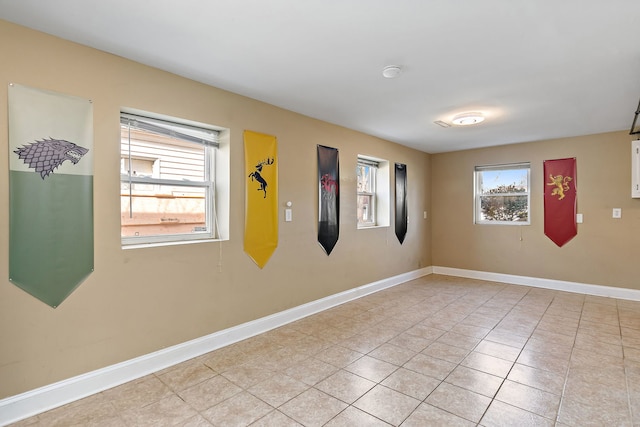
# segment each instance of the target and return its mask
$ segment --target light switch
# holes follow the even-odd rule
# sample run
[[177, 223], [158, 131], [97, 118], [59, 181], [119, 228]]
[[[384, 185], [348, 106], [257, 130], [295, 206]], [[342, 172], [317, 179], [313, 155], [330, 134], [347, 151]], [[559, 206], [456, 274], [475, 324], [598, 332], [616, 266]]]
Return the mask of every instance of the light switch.
[[613, 208], [612, 213], [612, 217], [617, 219], [621, 218], [621, 208]]
[[292, 209], [285, 209], [285, 222], [291, 222], [292, 220]]
[[576, 215], [576, 223], [580, 224], [583, 223], [583, 214], [579, 213], [577, 214]]

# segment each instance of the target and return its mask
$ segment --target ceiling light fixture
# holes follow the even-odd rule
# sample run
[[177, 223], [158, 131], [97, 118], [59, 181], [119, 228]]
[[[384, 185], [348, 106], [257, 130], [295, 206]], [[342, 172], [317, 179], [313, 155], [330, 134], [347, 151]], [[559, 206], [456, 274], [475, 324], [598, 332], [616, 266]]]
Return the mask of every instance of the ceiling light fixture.
[[394, 65], [385, 66], [382, 73], [385, 78], [387, 78], [391, 79], [396, 78], [400, 75], [402, 70], [400, 66]]
[[466, 126], [471, 125], [478, 124], [485, 120], [484, 115], [480, 112], [467, 112], [456, 115], [452, 118], [452, 123], [459, 126]]

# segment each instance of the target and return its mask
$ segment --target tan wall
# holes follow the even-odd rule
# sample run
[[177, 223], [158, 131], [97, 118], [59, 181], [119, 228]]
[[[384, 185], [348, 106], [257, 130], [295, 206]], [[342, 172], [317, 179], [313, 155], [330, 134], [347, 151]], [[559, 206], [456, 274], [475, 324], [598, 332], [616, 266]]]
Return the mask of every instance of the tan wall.
[[[592, 284], [640, 289], [640, 275], [637, 270], [637, 262], [640, 245], [640, 199], [631, 199], [630, 142], [634, 138], [626, 132], [611, 133], [432, 155], [432, 176], [433, 232], [432, 241], [433, 265], [439, 266], [527, 276]], [[531, 226], [473, 225], [473, 166], [531, 161]], [[560, 249], [544, 235], [543, 210], [543, 161], [570, 157], [577, 158], [577, 195], [578, 212], [584, 214], [584, 223], [578, 225], [578, 235]], [[622, 219], [612, 219], [612, 208], [622, 208]]]
[[[429, 221], [422, 220], [422, 212], [429, 209], [430, 155], [316, 120], [166, 73], [114, 56], [0, 21], [0, 118], [0, 235], [0, 398], [8, 396], [129, 359], [361, 285], [431, 265]], [[95, 153], [94, 199], [95, 215], [95, 272], [55, 310], [8, 282], [8, 196], [7, 84], [12, 82], [91, 99], [94, 107]], [[231, 136], [231, 220], [229, 241], [131, 250], [120, 249], [119, 153], [120, 148], [119, 111], [123, 106], [230, 128]], [[293, 223], [280, 222], [279, 248], [262, 271], [243, 253], [244, 183], [242, 130], [248, 129], [278, 136], [281, 218], [286, 201], [293, 201]], [[403, 245], [399, 245], [392, 227], [367, 230], [355, 230], [355, 166], [358, 153], [408, 164], [409, 233]], [[316, 241], [317, 199], [316, 144], [330, 145], [340, 150], [341, 180], [341, 217], [340, 240], [329, 258]]]

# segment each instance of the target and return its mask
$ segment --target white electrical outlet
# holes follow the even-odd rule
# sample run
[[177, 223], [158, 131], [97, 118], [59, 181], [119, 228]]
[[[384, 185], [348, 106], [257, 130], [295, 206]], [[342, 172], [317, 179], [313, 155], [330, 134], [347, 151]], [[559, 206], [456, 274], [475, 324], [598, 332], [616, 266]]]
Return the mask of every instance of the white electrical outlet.
[[621, 208], [613, 208], [612, 213], [612, 218], [616, 218], [617, 219], [621, 218]]

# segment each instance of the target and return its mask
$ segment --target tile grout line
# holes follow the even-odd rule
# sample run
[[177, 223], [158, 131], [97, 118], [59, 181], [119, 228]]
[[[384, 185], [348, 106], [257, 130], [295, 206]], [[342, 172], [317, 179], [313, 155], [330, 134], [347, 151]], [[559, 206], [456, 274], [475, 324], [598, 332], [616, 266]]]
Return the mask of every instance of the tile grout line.
[[583, 300], [580, 312], [580, 316], [575, 336], [572, 345], [571, 352], [569, 356], [569, 363], [566, 370], [562, 390], [561, 397], [555, 421], [555, 425], [559, 425], [557, 424], [560, 423], [560, 417], [562, 408], [565, 401], [565, 393], [571, 368], [571, 362], [576, 347], [575, 346], [578, 331], [580, 330], [580, 324], [582, 324], [585, 307], [586, 299]]
[[[293, 352], [297, 348], [296, 340], [285, 339], [281, 341], [278, 336], [284, 337], [284, 335], [270, 336], [265, 335], [263, 340], [252, 341], [249, 346], [239, 347], [236, 349], [244, 355], [253, 356], [246, 359], [242, 358], [241, 362], [238, 366], [255, 362], [257, 368], [261, 368], [269, 372], [273, 375], [255, 384], [249, 384], [250, 381], [246, 381], [244, 377], [237, 377], [244, 385], [237, 384], [224, 376], [222, 372], [226, 369], [218, 370], [211, 367], [215, 365], [213, 357], [205, 358], [202, 356], [190, 360], [193, 361], [200, 359], [196, 362], [201, 364], [213, 373], [213, 377], [202, 379], [199, 376], [202, 370], [196, 369], [198, 376], [191, 375], [191, 368], [184, 369], [185, 375], [177, 375], [173, 376], [169, 375], [163, 379], [159, 378], [164, 374], [168, 374], [171, 371], [165, 370], [155, 372], [149, 375], [163, 385], [170, 393], [152, 402], [148, 402], [140, 406], [136, 406], [135, 410], [149, 407], [170, 397], [174, 400], [176, 396], [180, 401], [193, 410], [193, 415], [186, 415], [187, 419], [180, 422], [183, 422], [196, 417], [202, 417], [202, 421], [212, 422], [220, 420], [211, 420], [203, 415], [205, 412], [214, 407], [228, 401], [241, 393], [246, 393], [261, 402], [264, 402], [267, 406], [261, 409], [269, 411], [251, 422], [257, 424], [262, 418], [274, 416], [273, 412], [276, 411], [280, 413], [274, 418], [267, 418], [265, 421], [277, 419], [282, 416], [297, 422], [300, 422], [279, 409], [284, 405], [304, 393], [310, 390], [314, 390], [325, 395], [344, 403], [346, 407], [323, 423], [329, 423], [338, 417], [350, 408], [363, 412], [369, 416], [386, 424], [391, 422], [384, 419], [354, 405], [360, 399], [369, 393], [375, 388], [379, 386], [383, 388], [388, 389], [405, 396], [415, 399], [419, 402], [415, 408], [408, 413], [398, 424], [401, 424], [414, 415], [422, 405], [429, 405], [445, 413], [473, 423], [477, 426], [481, 426], [484, 418], [493, 404], [497, 401], [514, 407], [522, 411], [523, 417], [528, 417], [524, 412], [542, 417], [547, 420], [554, 422], [556, 426], [560, 426], [560, 421], [563, 408], [573, 408], [572, 402], [575, 401], [573, 394], [565, 394], [572, 391], [568, 387], [568, 382], [569, 376], [573, 374], [572, 378], [580, 379], [576, 375], [581, 374], [576, 369], [584, 368], [591, 369], [594, 363], [608, 363], [606, 359], [582, 359], [586, 356], [583, 353], [588, 351], [595, 356], [600, 356], [604, 357], [616, 350], [612, 347], [610, 352], [608, 348], [597, 346], [599, 347], [595, 348], [596, 344], [602, 340], [603, 343], [608, 341], [599, 335], [600, 333], [613, 336], [616, 332], [610, 326], [614, 324], [613, 322], [617, 321], [617, 330], [620, 338], [620, 344], [622, 351], [622, 364], [624, 375], [624, 389], [622, 387], [622, 381], [618, 381], [617, 389], [616, 390], [619, 394], [618, 403], [622, 404], [619, 413], [621, 417], [625, 412], [623, 408], [625, 397], [628, 411], [629, 420], [633, 423], [634, 419], [633, 409], [632, 405], [633, 401], [632, 388], [633, 382], [632, 369], [635, 369], [635, 365], [630, 363], [634, 360], [635, 353], [630, 353], [630, 359], [626, 359], [625, 346], [622, 339], [622, 328], [623, 330], [622, 318], [624, 317], [626, 324], [631, 326], [633, 331], [639, 318], [636, 312], [636, 307], [630, 308], [630, 313], [623, 315], [623, 311], [620, 306], [621, 300], [614, 298], [615, 302], [610, 304], [609, 302], [597, 300], [592, 300], [582, 295], [581, 299], [572, 300], [563, 298], [564, 293], [559, 291], [555, 291], [550, 294], [544, 293], [537, 293], [535, 288], [529, 288], [522, 294], [519, 292], [510, 292], [510, 285], [504, 285], [497, 290], [495, 287], [478, 287], [470, 286], [465, 291], [466, 283], [460, 284], [454, 283], [454, 287], [449, 292], [448, 288], [443, 288], [443, 292], [436, 286], [434, 293], [423, 292], [409, 293], [412, 298], [401, 298], [398, 303], [394, 304], [386, 302], [384, 298], [371, 299], [367, 309], [363, 311], [358, 311], [356, 315], [348, 317], [351, 319], [360, 318], [367, 327], [355, 325], [353, 330], [356, 331], [348, 338], [337, 338], [338, 334], [332, 334], [330, 330], [328, 334], [321, 332], [336, 325], [324, 324], [324, 318], [317, 317], [318, 327], [314, 328], [312, 324], [300, 326], [305, 328], [305, 331], [299, 330], [300, 334], [306, 337], [311, 337], [317, 340], [324, 341], [325, 346], [321, 346], [317, 343], [305, 338], [302, 344], [300, 355], [304, 355], [304, 359], [299, 361], [295, 358], [292, 358], [292, 353], [280, 352], [284, 349], [292, 349]], [[550, 419], [530, 410], [527, 410], [517, 405], [512, 405], [497, 399], [497, 395], [505, 388], [506, 381], [509, 379], [509, 375], [513, 372], [519, 359], [523, 354], [526, 348], [530, 343], [532, 346], [528, 351], [545, 356], [554, 356], [564, 359], [569, 358], [567, 363], [565, 359], [566, 366], [563, 371], [554, 368], [561, 367], [559, 359], [557, 366], [544, 366], [552, 364], [554, 357], [533, 360], [531, 365], [522, 364], [523, 367], [532, 368], [531, 375], [538, 377], [533, 369], [538, 369], [545, 372], [554, 373], [554, 376], [547, 379], [554, 380], [553, 384], [545, 382], [540, 382], [536, 381], [532, 383], [537, 385], [528, 385], [526, 379], [522, 378], [518, 381], [518, 376], [514, 376], [510, 381], [529, 387], [538, 391], [556, 395], [561, 384], [561, 389], [556, 413], [554, 419]], [[267, 402], [249, 390], [255, 385], [270, 381], [277, 376], [288, 376], [285, 372], [288, 368], [283, 366], [293, 367], [308, 359], [313, 359], [331, 365], [335, 370], [331, 373], [323, 377], [317, 381], [314, 379], [318, 377], [326, 370], [323, 366], [318, 365], [318, 369], [316, 373], [315, 365], [304, 365], [310, 368], [315, 368], [310, 373], [309, 379], [316, 382], [312, 385], [305, 381], [301, 381], [305, 386], [304, 390], [289, 398], [284, 403], [278, 403], [279, 406], [275, 406]], [[407, 388], [403, 388], [404, 391], [395, 390], [393, 384], [389, 385], [381, 384], [387, 379], [403, 368], [408, 369], [404, 367], [408, 362], [420, 354], [423, 354], [435, 359], [449, 362], [453, 367], [447, 373], [448, 365], [434, 365], [433, 368], [440, 372], [442, 367], [442, 372], [446, 372], [442, 380], [433, 377], [427, 374], [423, 374], [422, 371], [427, 372], [424, 368], [420, 371], [411, 369], [409, 370], [436, 380], [429, 383], [425, 383], [425, 387], [421, 389], [422, 393], [413, 393], [419, 396], [425, 391], [433, 384], [438, 384], [422, 399], [418, 398], [406, 393], [411, 391]], [[484, 409], [477, 422], [471, 421], [465, 416], [459, 415], [451, 411], [457, 411], [459, 406], [452, 405], [446, 407], [450, 409], [444, 409], [426, 402], [426, 401], [444, 382], [466, 391], [479, 394], [479, 395], [489, 397], [489, 403]], [[186, 400], [179, 394], [183, 391], [208, 381], [217, 376], [223, 378], [238, 387], [239, 391], [231, 396], [227, 397], [208, 408], [201, 411], [191, 405], [196, 403], [185, 394]], [[372, 386], [358, 396], [353, 402], [349, 403], [341, 398], [334, 396], [328, 391], [326, 392], [318, 388], [319, 384], [337, 373], [344, 371], [372, 382]], [[502, 379], [499, 384], [491, 396], [484, 394], [484, 390], [488, 387], [487, 391], [491, 391], [498, 381], [492, 380], [486, 383], [487, 387], [479, 388], [471, 388], [467, 385], [457, 385], [452, 382], [446, 381], [451, 377], [450, 381], [457, 381], [461, 384], [468, 384], [462, 383], [452, 377], [453, 372], [460, 367], [464, 367], [474, 371], [481, 372], [488, 375], [492, 375]], [[384, 376], [384, 377], [374, 381], [359, 374], [345, 370], [346, 366], [356, 362], [365, 356], [393, 365], [393, 370]], [[504, 368], [509, 367], [505, 374], [499, 376], [480, 370], [486, 365], [481, 365], [475, 364], [481, 368], [467, 366], [462, 364], [473, 352], [482, 355], [490, 356], [510, 362], [510, 366], [506, 365], [501, 362], [496, 367], [500, 370], [493, 370], [494, 372], [505, 371]], [[441, 326], [432, 326], [424, 324], [424, 329], [415, 329], [415, 337], [421, 337], [424, 341], [429, 343], [421, 350], [416, 352], [413, 348], [405, 347], [396, 343], [391, 344], [390, 341], [403, 334], [415, 327], [429, 321], [432, 320], [433, 325], [439, 324]], [[108, 411], [111, 417], [115, 415], [114, 420], [117, 419], [124, 425], [130, 426], [132, 422], [131, 415], [128, 411], [117, 410], [120, 405], [121, 398], [116, 398], [116, 396], [108, 395], [104, 392], [99, 393], [103, 399], [98, 402], [91, 402], [90, 405], [108, 403], [108, 407], [112, 409]], [[360, 350], [355, 350], [344, 346], [344, 342], [361, 334], [365, 334], [372, 340], [370, 344], [374, 344], [376, 346], [364, 353]], [[338, 347], [348, 350], [353, 354], [343, 353], [339, 351], [331, 356], [328, 352], [326, 357], [330, 357], [335, 360], [336, 364], [324, 361], [318, 357], [320, 353], [332, 347]], [[88, 415], [98, 417], [102, 416], [97, 409], [92, 409], [93, 413], [87, 410], [79, 411], [76, 415], [73, 409], [69, 411], [67, 416], [79, 417]], [[459, 337], [452, 335], [450, 340], [445, 340], [441, 342], [444, 345], [440, 347], [434, 347], [432, 354], [422, 353], [436, 343], [447, 333], [458, 333]], [[389, 348], [382, 351], [377, 352], [375, 356], [372, 354], [384, 346], [393, 346], [401, 348], [405, 351], [404, 355], [402, 353], [394, 353], [394, 350]], [[44, 413], [38, 415], [34, 418], [37, 422], [34, 425], [45, 425], [50, 419], [44, 417]], [[459, 352], [453, 349], [447, 350], [444, 344], [460, 349], [464, 350], [465, 354], [460, 361], [454, 363], [450, 360], [457, 360], [462, 351]], [[496, 346], [492, 348], [491, 343], [519, 349], [515, 357], [511, 356], [515, 353], [505, 347], [503, 350]], [[586, 334], [589, 338], [593, 334], [594, 342], [590, 344], [590, 341], [585, 339], [578, 340], [578, 333]], [[414, 345], [415, 348], [419, 348], [424, 342], [420, 340], [416, 341], [407, 340], [406, 345]], [[423, 306], [427, 306], [421, 316], [412, 316], [408, 311], [417, 311]], [[485, 326], [480, 326], [484, 324], [489, 325], [488, 320], [485, 324], [483, 317], [496, 319], [494, 324], [489, 328]], [[395, 322], [387, 328], [378, 328], [391, 319], [398, 318], [398, 322]], [[347, 360], [357, 355], [357, 358], [346, 365], [342, 367], [342, 362], [338, 363], [338, 359]], [[429, 311], [428, 300], [433, 298], [433, 306], [440, 307], [434, 312]], [[609, 384], [598, 376], [590, 384]], [[356, 344], [363, 348], [367, 348], [367, 343], [363, 336], [361, 340]], [[378, 343], [374, 335], [379, 332], [385, 341]], [[452, 331], [459, 326], [479, 326], [477, 329], [469, 328], [460, 328], [454, 332]], [[253, 390], [256, 392], [275, 402], [281, 398], [275, 400], [270, 399], [268, 395], [258, 390]], [[632, 336], [631, 347], [635, 352], [635, 336]], [[214, 395], [203, 394], [208, 403]], [[412, 354], [411, 358], [407, 361], [402, 362], [404, 356]], [[487, 348], [483, 349], [479, 349], [483, 342], [487, 342]], [[395, 295], [402, 296], [402, 293], [387, 294], [387, 298]], [[474, 341], [466, 340], [467, 337], [479, 340], [474, 345]], [[499, 356], [492, 356], [492, 353], [502, 355], [509, 358], [505, 359]], [[227, 362], [223, 358], [219, 360], [221, 366]], [[451, 395], [453, 398], [464, 396], [455, 393]], [[496, 317], [492, 318], [491, 314], [491, 310], [495, 310]], [[616, 313], [615, 321], [612, 313], [615, 306]], [[375, 412], [386, 417], [386, 412]], [[435, 329], [432, 335], [427, 327]], [[497, 334], [492, 338], [487, 337], [494, 332]], [[453, 342], [457, 338], [456, 344], [447, 344], [447, 342]], [[581, 348], [576, 347], [579, 340], [581, 343]], [[269, 343], [277, 345], [277, 347], [269, 347]], [[437, 335], [435, 330], [442, 332], [442, 335]], [[593, 346], [597, 351], [587, 350]], [[388, 367], [379, 372], [383, 372], [392, 368]], [[573, 412], [564, 412], [570, 417]], [[405, 312], [407, 312], [407, 316], [399, 318]], [[179, 384], [186, 384], [190, 384], [186, 388]], [[510, 307], [504, 314], [500, 314], [508, 307]], [[572, 339], [568, 339], [571, 335], [566, 332], [573, 333]], [[436, 372], [429, 368], [429, 372], [436, 374]], [[548, 300], [546, 307], [541, 304]], [[489, 364], [489, 359], [481, 361]], [[144, 378], [138, 380], [128, 382], [132, 384]], [[440, 402], [444, 403], [445, 401], [439, 399], [436, 403]], [[580, 311], [576, 310], [579, 303], [580, 305]], [[475, 389], [483, 390], [483, 392], [476, 392]], [[569, 309], [563, 306], [569, 303]], [[188, 364], [188, 360], [179, 365]], [[576, 360], [575, 363], [571, 363], [575, 356]], [[488, 330], [485, 334], [481, 328]], [[369, 405], [375, 401], [370, 399]], [[431, 337], [438, 336], [434, 339], [424, 337]], [[502, 323], [504, 329], [499, 329]], [[282, 362], [288, 358], [288, 363]], [[531, 407], [540, 412], [537, 407]], [[346, 415], [340, 418], [346, 420]], [[282, 356], [286, 356], [288, 353], [288, 357], [283, 359]], [[211, 361], [212, 365], [210, 366], [207, 361]], [[577, 326], [573, 326], [577, 319]], [[526, 334], [520, 335], [520, 332], [525, 332]], [[188, 382], [198, 380], [192, 384]], [[414, 303], [413, 299], [420, 300]], [[369, 312], [369, 315], [360, 316]], [[550, 395], [548, 401], [552, 402]], [[416, 370], [421, 367], [416, 365]], [[540, 378], [545, 380], [545, 375]], [[384, 317], [378, 317], [385, 313]], [[438, 319], [438, 313], [442, 318]], [[474, 315], [482, 317], [470, 317]], [[555, 369], [546, 371], [552, 367]], [[616, 373], [620, 369], [616, 367]], [[172, 403], [178, 404], [177, 400]], [[536, 368], [536, 366], [543, 366], [540, 368]], [[414, 289], [409, 286], [409, 290]], [[462, 323], [466, 321], [472, 323]], [[477, 321], [477, 325], [472, 322]], [[472, 334], [477, 334], [477, 338]], [[566, 345], [566, 349], [561, 347]], [[568, 352], [568, 356], [558, 356], [561, 355], [567, 355]], [[560, 372], [565, 372], [563, 376]], [[552, 384], [554, 388], [549, 388]], [[532, 393], [531, 397], [536, 397]], [[166, 416], [171, 416], [168, 412]], [[412, 320], [417, 318], [421, 320]], [[519, 373], [515, 371], [514, 375]], [[297, 380], [298, 378], [290, 377]], [[152, 410], [156, 411], [157, 407]], [[389, 417], [390, 420], [395, 418]], [[570, 419], [568, 422], [573, 423]], [[325, 327], [318, 328], [323, 325]], [[626, 394], [622, 394], [624, 390]], [[203, 405], [195, 405], [200, 407]], [[151, 412], [150, 408], [147, 412]], [[543, 413], [547, 413], [546, 409]], [[179, 368], [175, 367], [176, 371]], [[293, 389], [294, 393], [297, 390]], [[541, 403], [546, 403], [542, 400]], [[496, 416], [496, 413], [491, 414]], [[60, 417], [60, 414], [55, 415]], [[518, 345], [514, 347], [511, 345]], [[386, 361], [391, 360], [395, 362]], [[354, 413], [348, 414], [353, 415]]]
[[622, 351], [623, 357], [623, 368], [625, 375], [625, 386], [627, 393], [627, 401], [630, 419], [633, 426], [634, 424], [634, 416], [632, 408], [631, 396], [629, 384], [628, 367], [626, 361], [626, 355], [623, 335], [622, 330], [622, 323], [620, 317], [620, 308], [618, 303], [618, 299], [616, 299], [616, 308], [619, 328], [621, 344]]
[[[528, 343], [544, 315], [547, 311], [552, 302], [556, 295], [548, 304], [544, 312], [536, 323], [536, 327], [533, 328], [526, 341], [518, 353], [518, 355], [513, 362], [509, 370], [505, 376], [502, 380], [500, 385], [496, 391], [491, 399], [491, 401], [485, 410], [476, 425], [481, 425], [482, 420], [493, 403], [496, 399], [496, 397], [502, 388], [512, 370], [527, 344]], [[503, 319], [516, 308], [518, 304], [530, 293], [533, 288], [530, 288], [507, 313], [503, 318]], [[522, 408], [518, 408], [530, 412], [532, 412]]]

